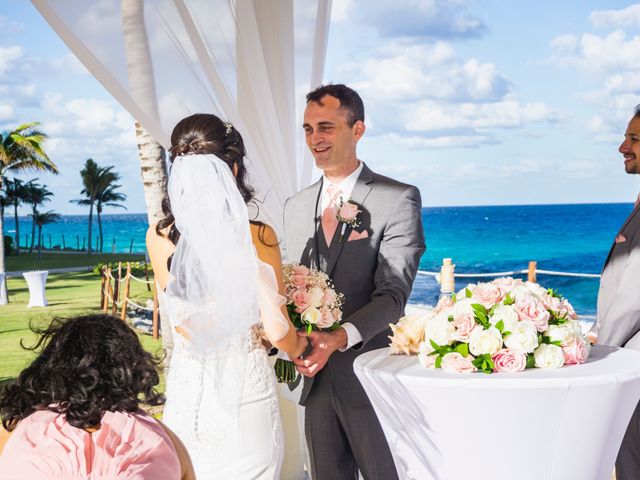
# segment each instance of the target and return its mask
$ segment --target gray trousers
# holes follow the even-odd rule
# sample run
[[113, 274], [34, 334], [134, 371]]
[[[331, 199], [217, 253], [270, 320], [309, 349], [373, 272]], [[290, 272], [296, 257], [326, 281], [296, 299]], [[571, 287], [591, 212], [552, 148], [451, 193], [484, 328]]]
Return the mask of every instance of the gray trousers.
[[[624, 436], [616, 461], [616, 480], [636, 480], [640, 479], [640, 402], [634, 411]], [[640, 351], [640, 332], [638, 332], [626, 343], [624, 347]]]
[[321, 371], [314, 380], [313, 388], [305, 404], [305, 431], [311, 462], [311, 475], [313, 480], [351, 480], [358, 479], [358, 469], [365, 480], [398, 480], [397, 472], [388, 445], [376, 414], [371, 406], [354, 406], [346, 404], [334, 390], [330, 376], [325, 371]]

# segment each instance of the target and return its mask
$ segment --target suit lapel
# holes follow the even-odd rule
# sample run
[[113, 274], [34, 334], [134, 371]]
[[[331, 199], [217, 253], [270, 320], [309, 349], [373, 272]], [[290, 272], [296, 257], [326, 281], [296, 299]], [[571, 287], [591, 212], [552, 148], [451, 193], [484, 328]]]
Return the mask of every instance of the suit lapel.
[[[620, 235], [632, 220], [640, 211], [640, 205], [639, 205], [634, 207], [634, 208], [621, 227], [618, 232], [616, 236]], [[616, 244], [614, 240], [607, 257], [603, 266], [602, 273], [606, 267], [612, 254]]]
[[[352, 229], [349, 225], [339, 224], [336, 234], [333, 239], [329, 250], [328, 257], [327, 267], [325, 271], [330, 277], [339, 258], [345, 243], [347, 242]], [[371, 184], [373, 183], [374, 179], [373, 173], [365, 164], [361, 173], [357, 180], [351, 195], [350, 200], [359, 206], [363, 206], [372, 188]], [[346, 227], [344, 233], [341, 235], [343, 225]]]

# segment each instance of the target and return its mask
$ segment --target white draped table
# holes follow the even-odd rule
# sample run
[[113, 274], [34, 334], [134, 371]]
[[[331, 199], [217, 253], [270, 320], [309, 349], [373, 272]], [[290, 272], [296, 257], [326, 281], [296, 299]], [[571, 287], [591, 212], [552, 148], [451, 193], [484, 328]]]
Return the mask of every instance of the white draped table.
[[390, 356], [387, 348], [368, 352], [356, 358], [354, 368], [376, 411], [389, 444], [400, 479], [439, 480], [487, 479], [498, 480], [609, 480], [626, 427], [640, 396], [640, 352], [604, 346], [594, 346], [587, 364], [552, 370], [531, 369], [524, 372], [507, 374], [455, 374], [420, 366], [416, 357]]

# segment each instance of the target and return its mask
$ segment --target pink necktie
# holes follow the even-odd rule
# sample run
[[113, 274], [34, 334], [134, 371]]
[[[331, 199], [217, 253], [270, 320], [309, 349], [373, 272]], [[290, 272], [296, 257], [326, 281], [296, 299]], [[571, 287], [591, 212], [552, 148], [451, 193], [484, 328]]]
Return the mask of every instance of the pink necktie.
[[329, 198], [329, 202], [322, 214], [322, 227], [327, 245], [329, 246], [334, 235], [338, 225], [336, 201], [341, 194], [340, 188], [333, 184], [330, 184], [327, 189], [327, 194]]

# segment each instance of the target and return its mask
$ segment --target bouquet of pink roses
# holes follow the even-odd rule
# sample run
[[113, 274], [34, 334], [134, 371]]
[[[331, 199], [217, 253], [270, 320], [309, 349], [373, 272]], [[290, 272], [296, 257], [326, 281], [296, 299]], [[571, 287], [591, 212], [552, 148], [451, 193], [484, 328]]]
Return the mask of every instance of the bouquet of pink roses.
[[[286, 305], [291, 320], [296, 329], [305, 329], [308, 335], [313, 330], [332, 330], [339, 327], [342, 314], [343, 295], [335, 291], [329, 278], [325, 273], [296, 263], [283, 265]], [[275, 370], [278, 381], [282, 383], [294, 382], [297, 376], [294, 364], [290, 361], [279, 357], [275, 364]]]
[[[545, 289], [538, 284], [510, 278], [497, 278], [492, 282], [469, 285], [450, 298], [446, 297], [439, 302], [435, 309], [421, 318], [401, 321], [398, 326], [392, 326], [394, 333], [391, 344], [392, 353], [417, 352], [420, 363], [424, 366], [458, 372], [518, 372], [530, 367], [549, 368], [558, 368], [564, 365], [585, 363], [590, 351], [590, 345], [583, 335], [581, 325], [571, 304], [551, 289]], [[417, 328], [407, 325], [408, 320], [420, 323]]]

